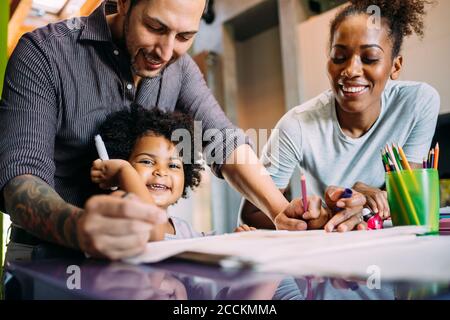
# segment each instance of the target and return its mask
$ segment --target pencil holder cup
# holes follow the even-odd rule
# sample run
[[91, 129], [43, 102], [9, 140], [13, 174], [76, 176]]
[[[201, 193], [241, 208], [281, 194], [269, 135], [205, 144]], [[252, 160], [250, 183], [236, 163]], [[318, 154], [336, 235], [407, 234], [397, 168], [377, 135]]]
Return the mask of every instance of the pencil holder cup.
[[439, 234], [439, 210], [440, 206], [439, 191], [439, 178], [438, 171], [434, 169], [419, 169], [410, 171], [406, 170], [398, 172], [392, 172], [386, 173], [386, 183], [388, 198], [392, 221], [394, 226], [415, 225], [428, 226], [430, 234]]

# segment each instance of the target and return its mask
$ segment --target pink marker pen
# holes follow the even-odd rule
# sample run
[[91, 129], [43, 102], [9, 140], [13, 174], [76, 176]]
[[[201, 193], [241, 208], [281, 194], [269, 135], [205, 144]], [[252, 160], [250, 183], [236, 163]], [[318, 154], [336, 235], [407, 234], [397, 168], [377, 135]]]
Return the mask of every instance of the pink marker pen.
[[376, 214], [373, 212], [368, 208], [364, 208], [362, 212], [362, 215], [364, 220], [367, 224], [367, 226], [369, 230], [374, 230], [383, 229], [383, 222], [379, 214]]

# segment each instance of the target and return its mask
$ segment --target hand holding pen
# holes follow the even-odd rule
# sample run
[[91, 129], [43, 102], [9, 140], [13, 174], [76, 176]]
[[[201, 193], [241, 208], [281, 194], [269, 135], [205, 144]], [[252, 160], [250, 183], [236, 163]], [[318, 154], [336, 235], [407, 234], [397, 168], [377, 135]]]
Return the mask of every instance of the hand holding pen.
[[[95, 144], [99, 157], [99, 158], [101, 161], [105, 161], [109, 160], [109, 156], [105, 145], [102, 138], [98, 133], [94, 138], [95, 142]], [[113, 185], [107, 189], [111, 189], [109, 190], [114, 191], [118, 190], [118, 187]], [[95, 183], [99, 183], [101, 182], [92, 181]], [[103, 188], [102, 186], [99, 187]], [[91, 174], [92, 176], [92, 171]]]
[[106, 147], [100, 135], [96, 135], [94, 138], [95, 142], [95, 145], [100, 159], [103, 160], [109, 160], [109, 157], [107, 152]]
[[[334, 186], [329, 186], [325, 192], [325, 201], [328, 207], [336, 213], [325, 226], [325, 230], [328, 232], [332, 232], [336, 228], [338, 232], [344, 232], [353, 230], [355, 227], [359, 229], [365, 229], [361, 213], [366, 202], [366, 198], [360, 193], [354, 190], [342, 188]], [[347, 195], [350, 197], [341, 197]]]
[[303, 173], [301, 176], [301, 205], [303, 213], [301, 218], [306, 221], [308, 230], [315, 229], [321, 229], [327, 222], [329, 218], [329, 214], [326, 209], [322, 205], [322, 201], [320, 197], [312, 195], [308, 196], [307, 192], [306, 181], [306, 177]]
[[382, 219], [386, 219], [390, 217], [390, 210], [387, 196], [387, 192], [378, 188], [367, 185], [361, 182], [357, 182], [353, 187], [353, 189], [359, 192], [365, 196], [367, 202], [366, 207], [370, 209], [373, 213], [378, 214]]
[[277, 226], [280, 229], [302, 231], [309, 229], [318, 229], [322, 228], [328, 220], [329, 215], [327, 209], [322, 207], [322, 201], [320, 197], [316, 196], [308, 196], [308, 200], [307, 205], [308, 209], [306, 212], [304, 209], [303, 199], [299, 198], [293, 199], [289, 204], [286, 209], [275, 218]]
[[303, 218], [306, 222], [309, 230], [322, 229], [328, 221], [330, 217], [330, 213], [328, 209], [323, 207], [321, 197], [313, 195], [308, 196], [308, 210], [303, 214]]

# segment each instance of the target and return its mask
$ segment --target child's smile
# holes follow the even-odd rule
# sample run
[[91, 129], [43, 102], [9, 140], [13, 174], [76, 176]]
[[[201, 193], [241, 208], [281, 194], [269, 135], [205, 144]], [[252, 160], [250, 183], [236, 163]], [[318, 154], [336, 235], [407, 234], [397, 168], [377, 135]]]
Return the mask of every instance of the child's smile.
[[149, 190], [149, 191], [154, 192], [162, 192], [171, 191], [171, 188], [168, 186], [164, 184], [156, 183], [148, 183], [147, 186]]

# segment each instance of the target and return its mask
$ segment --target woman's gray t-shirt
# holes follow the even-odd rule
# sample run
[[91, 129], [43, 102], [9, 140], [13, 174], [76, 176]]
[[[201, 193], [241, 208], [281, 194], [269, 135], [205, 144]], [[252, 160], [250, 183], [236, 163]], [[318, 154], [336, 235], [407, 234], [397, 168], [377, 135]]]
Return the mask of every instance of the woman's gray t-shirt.
[[402, 147], [409, 162], [422, 163], [423, 158], [427, 156], [435, 129], [440, 107], [440, 98], [436, 90], [424, 83], [396, 81], [389, 81], [382, 95], [382, 109], [378, 119], [366, 134], [356, 139], [346, 136], [342, 130], [337, 119], [334, 95], [330, 90], [303, 104], [294, 108], [284, 115], [277, 125], [263, 151], [261, 159], [278, 188], [283, 189], [287, 187], [295, 167], [299, 166], [306, 177], [308, 194], [323, 195], [327, 186], [333, 185], [345, 187], [351, 187], [358, 181], [378, 188], [384, 185], [385, 176], [380, 151], [387, 144], [395, 143]]

